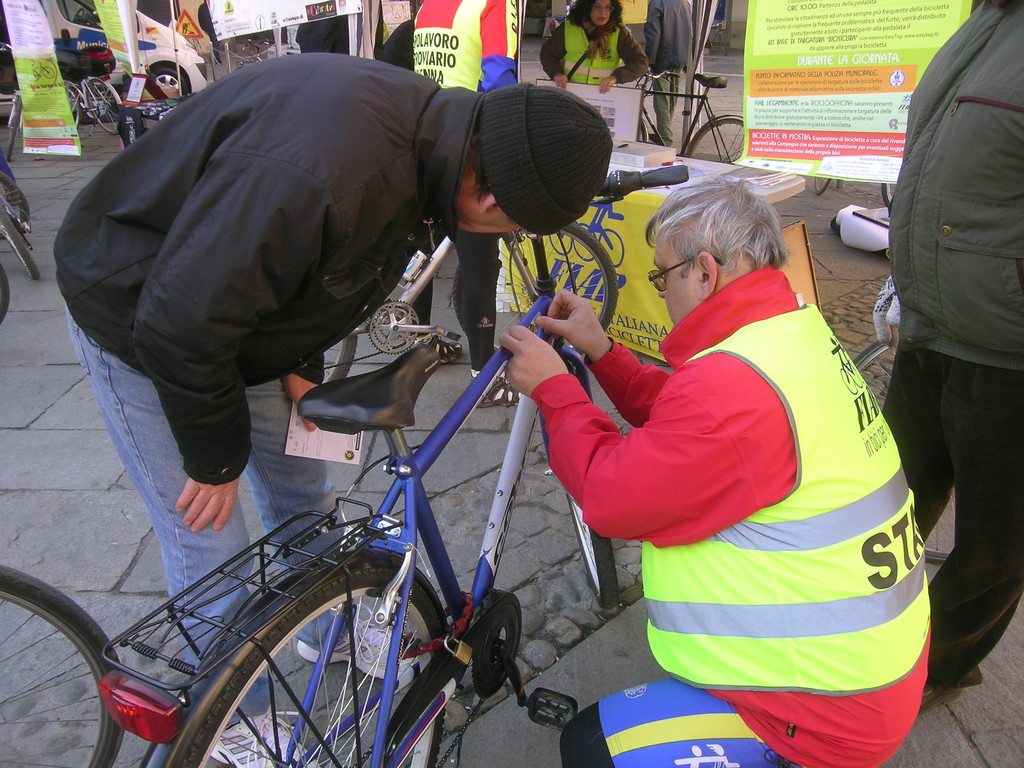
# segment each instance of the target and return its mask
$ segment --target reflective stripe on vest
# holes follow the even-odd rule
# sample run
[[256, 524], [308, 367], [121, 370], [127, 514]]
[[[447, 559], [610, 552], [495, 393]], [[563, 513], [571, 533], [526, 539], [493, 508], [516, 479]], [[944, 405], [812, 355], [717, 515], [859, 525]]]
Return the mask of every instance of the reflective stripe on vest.
[[[597, 52], [594, 59], [585, 58], [571, 78], [571, 82], [598, 84], [604, 79], [610, 77], [619, 66], [618, 47], [619, 30], [615, 29], [607, 38], [607, 54], [601, 58]], [[567, 75], [587, 50], [589, 45], [586, 31], [581, 27], [571, 23], [565, 23], [565, 44], [566, 50], [564, 70]]]
[[659, 549], [644, 543], [643, 576], [649, 611], [648, 637], [655, 657], [670, 674], [700, 687], [806, 691], [840, 694], [885, 688], [911, 671], [922, 653], [929, 625], [926, 579], [921, 561], [923, 546], [912, 519], [912, 495], [906, 485], [895, 446], [872, 395], [815, 307], [807, 307], [744, 327], [726, 341], [700, 354], [726, 353], [746, 362], [775, 389], [788, 413], [797, 451], [797, 483], [786, 498], [700, 543]]

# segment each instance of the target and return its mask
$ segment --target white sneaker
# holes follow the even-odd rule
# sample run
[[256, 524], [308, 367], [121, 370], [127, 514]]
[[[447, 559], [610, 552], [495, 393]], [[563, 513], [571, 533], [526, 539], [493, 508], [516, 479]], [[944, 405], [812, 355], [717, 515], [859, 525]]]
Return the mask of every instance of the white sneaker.
[[[375, 623], [373, 615], [379, 601], [378, 599], [360, 600], [356, 617], [354, 631], [357, 645], [355, 655], [357, 669], [365, 675], [370, 675], [378, 679], [383, 678], [390, 638], [390, 627], [380, 627]], [[339, 638], [328, 663], [346, 662], [350, 659], [349, 646], [349, 637], [347, 628], [342, 628]], [[300, 640], [296, 640], [296, 652], [304, 660], [315, 663], [320, 656], [320, 648]], [[410, 678], [405, 673], [417, 662], [417, 658], [399, 659], [399, 681]]]
[[282, 722], [277, 721], [269, 713], [251, 719], [255, 734], [244, 721], [240, 721], [224, 730], [210, 757], [217, 762], [238, 768], [271, 768], [279, 763], [275, 755], [283, 756], [286, 752], [293, 731]]

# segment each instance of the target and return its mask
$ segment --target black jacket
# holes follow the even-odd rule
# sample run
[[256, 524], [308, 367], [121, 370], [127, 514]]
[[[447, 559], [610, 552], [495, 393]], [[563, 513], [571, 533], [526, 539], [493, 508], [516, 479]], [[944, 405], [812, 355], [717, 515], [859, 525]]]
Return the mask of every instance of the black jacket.
[[243, 388], [294, 372], [317, 382], [322, 374], [322, 352], [366, 318], [396, 284], [413, 249], [408, 237], [426, 217], [438, 219], [454, 232], [456, 195], [480, 95], [458, 89], [439, 90], [431, 80], [378, 62], [327, 54], [302, 54], [244, 68], [189, 99], [106, 166], [73, 202], [54, 243], [59, 286], [77, 323], [98, 344], [153, 379], [188, 473], [199, 482], [226, 482], [242, 472], [249, 453], [249, 417]]

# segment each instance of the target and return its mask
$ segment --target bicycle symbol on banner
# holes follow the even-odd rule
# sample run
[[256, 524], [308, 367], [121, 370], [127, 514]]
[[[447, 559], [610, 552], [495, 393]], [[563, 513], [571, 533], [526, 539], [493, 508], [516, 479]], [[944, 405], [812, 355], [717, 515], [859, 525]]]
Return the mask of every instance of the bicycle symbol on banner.
[[[608, 219], [615, 221], [621, 221], [625, 218], [624, 214], [614, 212], [612, 203], [590, 203], [595, 213], [586, 228], [607, 251], [611, 259], [613, 266], [617, 268], [621, 266], [625, 257], [625, 245], [622, 237], [617, 231], [607, 228], [604, 222]], [[619, 275], [619, 288], [625, 283], [624, 276]]]

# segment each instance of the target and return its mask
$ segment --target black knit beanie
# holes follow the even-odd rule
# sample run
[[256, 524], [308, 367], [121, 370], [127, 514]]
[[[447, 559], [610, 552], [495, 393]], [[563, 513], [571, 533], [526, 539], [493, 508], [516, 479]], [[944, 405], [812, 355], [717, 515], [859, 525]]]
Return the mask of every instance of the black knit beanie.
[[583, 215], [607, 176], [613, 141], [607, 125], [594, 108], [575, 95], [554, 87], [519, 84], [496, 89], [483, 96], [479, 120], [480, 160], [484, 178], [500, 208], [517, 224], [529, 232], [542, 235], [554, 233]]

